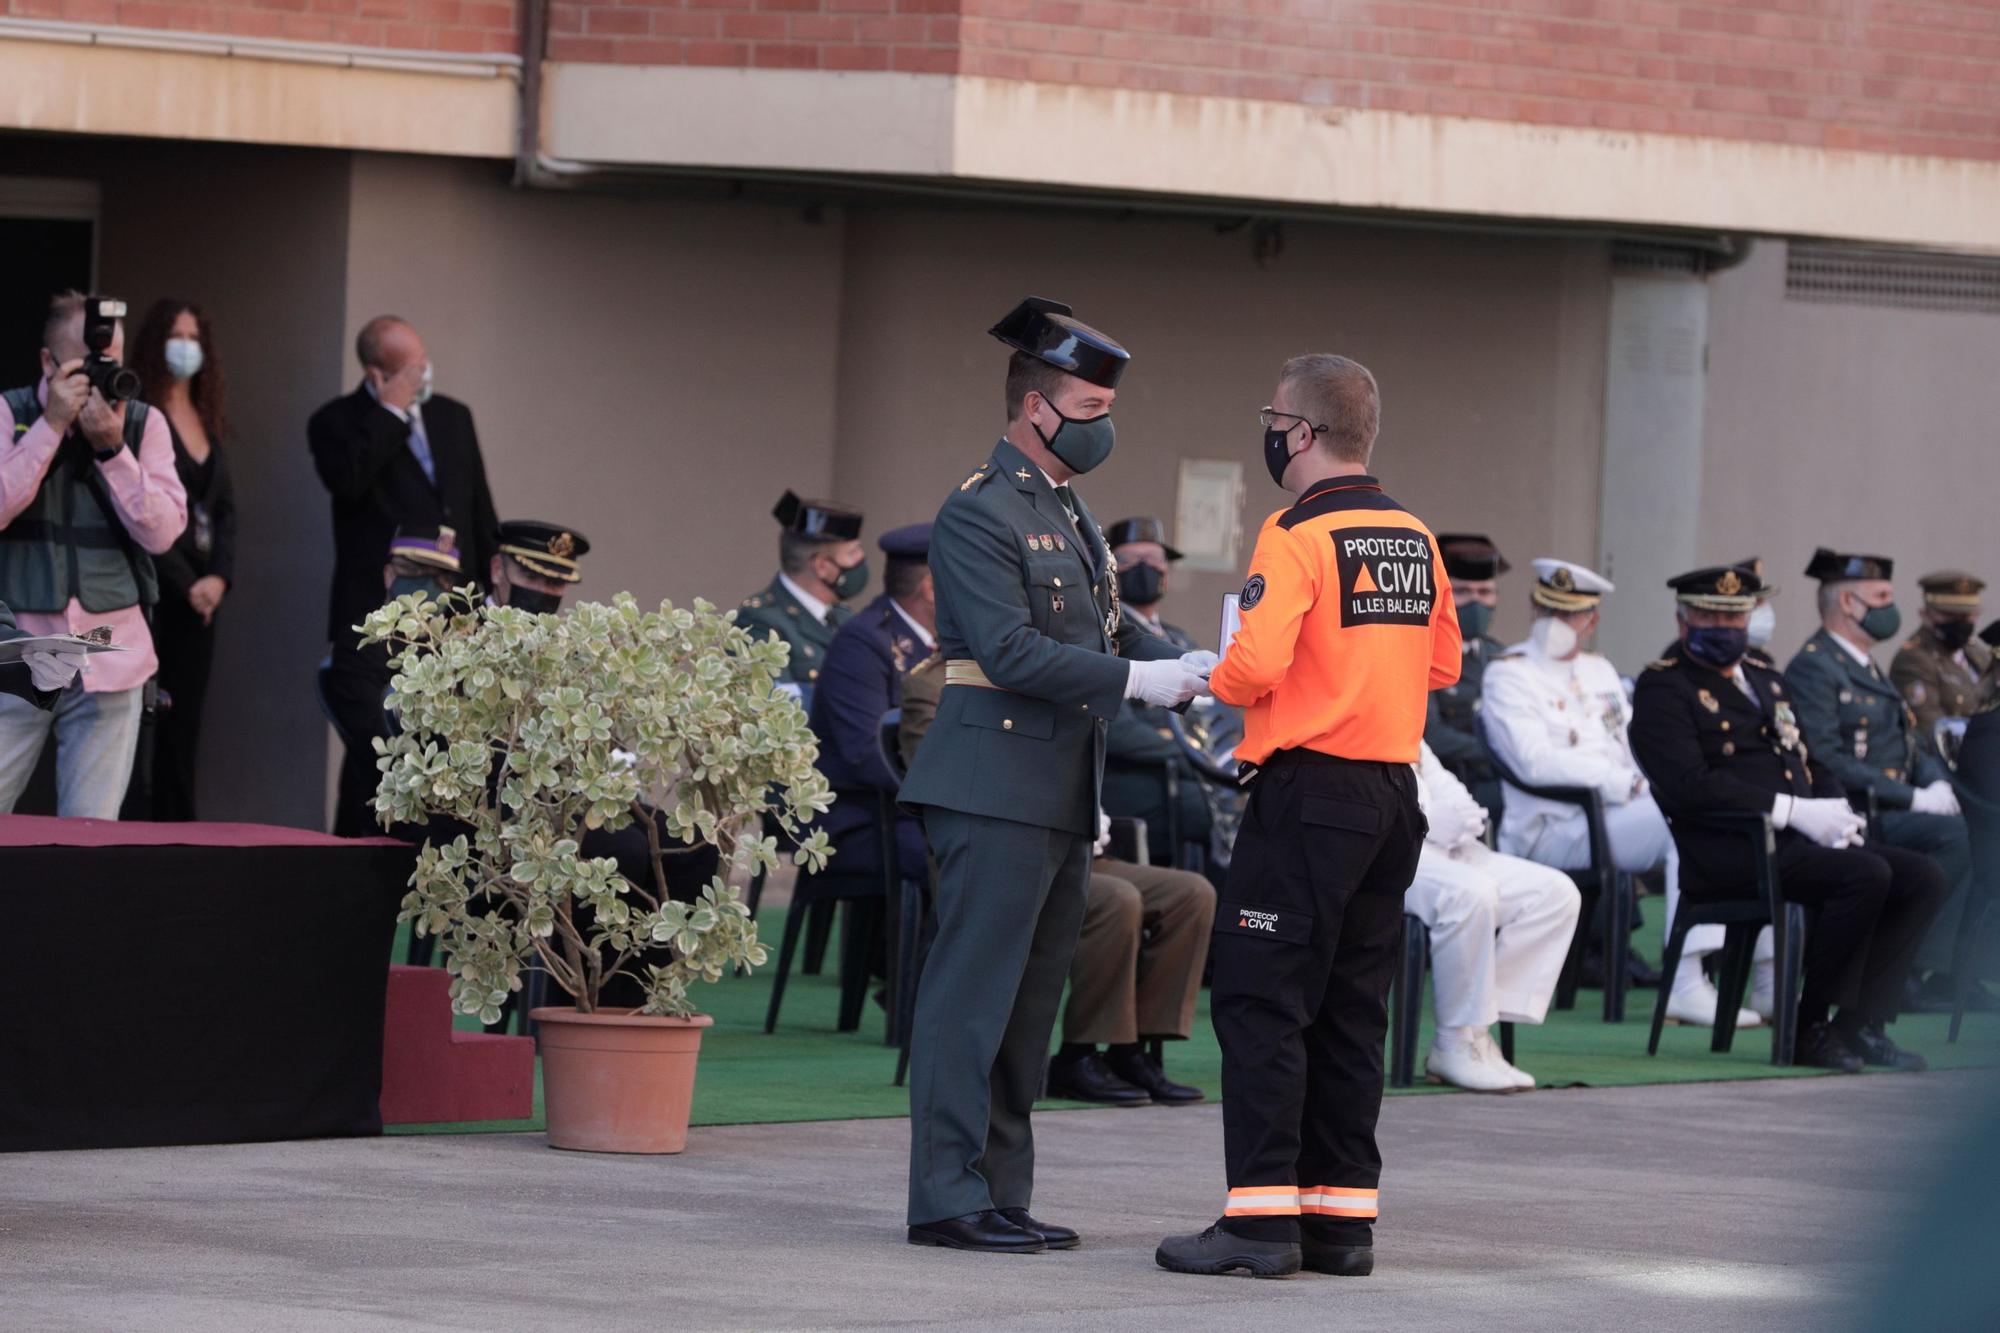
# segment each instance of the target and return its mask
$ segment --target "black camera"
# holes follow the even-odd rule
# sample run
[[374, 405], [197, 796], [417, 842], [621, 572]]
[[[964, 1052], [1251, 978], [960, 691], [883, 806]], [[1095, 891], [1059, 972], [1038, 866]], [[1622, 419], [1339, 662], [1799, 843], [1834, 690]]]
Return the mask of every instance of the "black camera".
[[87, 352], [80, 371], [109, 403], [120, 403], [137, 398], [142, 390], [141, 376], [109, 355], [118, 322], [126, 315], [126, 305], [122, 301], [99, 297], [86, 298], [83, 325], [83, 339]]

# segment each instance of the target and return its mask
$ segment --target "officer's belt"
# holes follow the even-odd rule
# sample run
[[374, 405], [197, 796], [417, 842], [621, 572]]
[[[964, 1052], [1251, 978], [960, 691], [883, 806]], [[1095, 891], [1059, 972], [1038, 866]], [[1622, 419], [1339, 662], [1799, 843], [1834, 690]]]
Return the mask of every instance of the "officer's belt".
[[1004, 688], [994, 684], [975, 660], [967, 659], [948, 659], [945, 663], [946, 685], [964, 685], [990, 689]]

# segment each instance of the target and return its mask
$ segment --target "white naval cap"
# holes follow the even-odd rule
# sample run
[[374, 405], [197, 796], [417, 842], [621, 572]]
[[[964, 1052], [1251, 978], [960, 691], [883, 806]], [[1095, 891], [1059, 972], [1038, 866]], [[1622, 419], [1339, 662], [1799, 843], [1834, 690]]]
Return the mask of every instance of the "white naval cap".
[[1614, 585], [1593, 571], [1579, 564], [1550, 557], [1538, 557], [1531, 562], [1537, 582], [1531, 593], [1532, 600], [1542, 606], [1561, 612], [1577, 612], [1595, 609], [1604, 595], [1614, 592]]

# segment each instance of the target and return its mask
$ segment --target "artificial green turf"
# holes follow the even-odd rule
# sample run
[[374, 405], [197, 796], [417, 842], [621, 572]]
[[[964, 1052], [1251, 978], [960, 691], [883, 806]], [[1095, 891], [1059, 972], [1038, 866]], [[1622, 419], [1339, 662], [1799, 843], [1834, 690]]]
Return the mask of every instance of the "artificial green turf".
[[[773, 968], [701, 988], [700, 1002], [716, 1023], [704, 1036], [691, 1119], [698, 1125], [789, 1122], [907, 1115], [907, 1093], [891, 1084], [897, 1051], [883, 1044], [884, 1018], [879, 1006], [867, 1005], [859, 1033], [835, 1033], [838, 999], [837, 940], [821, 976], [792, 976], [775, 1035], [762, 1032]], [[1826, 1071], [1771, 1066], [1768, 1028], [1740, 1031], [1729, 1054], [1710, 1053], [1708, 1029], [1667, 1027], [1657, 1057], [1644, 1053], [1654, 994], [1650, 989], [1629, 992], [1624, 1024], [1601, 1022], [1602, 992], [1583, 989], [1573, 1011], [1554, 1012], [1543, 1027], [1517, 1027], [1516, 1062], [1547, 1087], [1608, 1086], [1750, 1078], [1827, 1076]], [[1935, 1069], [2000, 1065], [2000, 1014], [1968, 1014], [1957, 1045], [1945, 1044], [1946, 1015], [1907, 1015], [1892, 1030], [1898, 1043], [1925, 1054]], [[1210, 1025], [1205, 990], [1190, 1041], [1168, 1044], [1165, 1061], [1170, 1075], [1219, 1096], [1220, 1054]], [[534, 1119], [392, 1127], [389, 1134], [538, 1130], [543, 1128], [538, 1070]], [[1658, 904], [1649, 902], [1649, 923], [1636, 939], [1646, 957], [1659, 958]], [[1425, 1025], [1417, 1047], [1417, 1084], [1409, 1092], [1452, 1091], [1423, 1082], [1422, 1059], [1431, 1038], [1427, 996]], [[774, 908], [759, 918], [774, 960], [784, 914]], [[1050, 1101], [1050, 1108], [1081, 1107], [1081, 1103]]]

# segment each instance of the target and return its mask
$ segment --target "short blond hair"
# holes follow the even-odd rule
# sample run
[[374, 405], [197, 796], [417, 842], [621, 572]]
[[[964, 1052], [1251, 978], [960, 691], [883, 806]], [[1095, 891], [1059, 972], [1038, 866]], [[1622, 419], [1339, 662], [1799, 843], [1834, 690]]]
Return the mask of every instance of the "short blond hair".
[[1309, 354], [1291, 358], [1282, 368], [1280, 380], [1295, 411], [1307, 418], [1319, 443], [1335, 458], [1344, 462], [1367, 464], [1379, 430], [1380, 418], [1379, 388], [1371, 372], [1355, 360], [1332, 354]]

